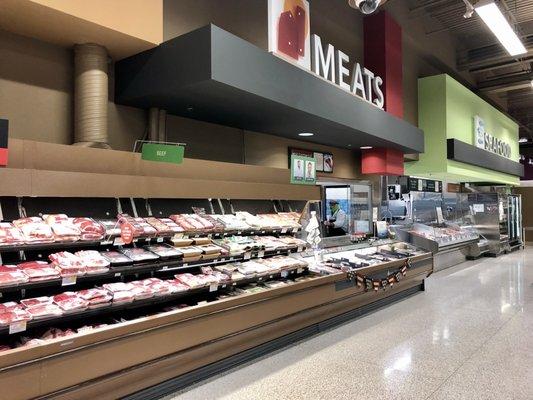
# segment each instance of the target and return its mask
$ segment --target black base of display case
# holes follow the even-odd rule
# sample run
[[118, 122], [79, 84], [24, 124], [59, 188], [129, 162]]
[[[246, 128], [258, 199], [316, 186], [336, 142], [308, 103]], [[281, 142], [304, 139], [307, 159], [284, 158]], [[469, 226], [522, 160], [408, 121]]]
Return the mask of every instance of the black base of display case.
[[226, 358], [164, 382], [122, 398], [122, 400], [157, 400], [175, 392], [182, 390], [192, 385], [266, 355], [294, 344], [299, 341], [304, 340], [356, 319], [393, 303], [400, 301], [417, 293], [425, 290], [425, 280], [419, 284], [403, 291], [323, 321], [314, 324], [289, 334]]

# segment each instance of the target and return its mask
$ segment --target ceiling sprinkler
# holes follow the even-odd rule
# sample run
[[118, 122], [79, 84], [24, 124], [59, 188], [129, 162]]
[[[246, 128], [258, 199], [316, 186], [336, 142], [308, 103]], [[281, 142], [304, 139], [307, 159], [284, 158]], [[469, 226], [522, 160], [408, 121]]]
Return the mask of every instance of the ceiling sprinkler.
[[464, 12], [463, 16], [465, 19], [469, 19], [472, 17], [475, 10], [473, 6], [470, 2], [469, 0], [463, 0], [464, 4], [465, 2], [466, 9], [465, 14]]
[[379, 6], [384, 3], [385, 3], [386, 0], [348, 0], [348, 2], [349, 6], [355, 9], [359, 9], [363, 14], [371, 14], [376, 11]]

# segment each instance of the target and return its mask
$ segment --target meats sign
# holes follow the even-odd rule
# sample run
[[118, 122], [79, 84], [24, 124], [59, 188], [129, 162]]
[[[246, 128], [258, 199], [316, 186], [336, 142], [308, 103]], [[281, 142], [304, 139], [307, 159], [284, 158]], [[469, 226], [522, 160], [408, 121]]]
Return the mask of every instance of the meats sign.
[[268, 4], [269, 18], [269, 51], [282, 56], [285, 59], [313, 72], [344, 90], [367, 101], [381, 109], [385, 106], [385, 97], [382, 89], [383, 79], [362, 66], [357, 62], [351, 62], [348, 55], [342, 51], [336, 49], [330, 44], [323, 44], [322, 40], [317, 34], [310, 34], [309, 4], [308, 0], [269, 0]]

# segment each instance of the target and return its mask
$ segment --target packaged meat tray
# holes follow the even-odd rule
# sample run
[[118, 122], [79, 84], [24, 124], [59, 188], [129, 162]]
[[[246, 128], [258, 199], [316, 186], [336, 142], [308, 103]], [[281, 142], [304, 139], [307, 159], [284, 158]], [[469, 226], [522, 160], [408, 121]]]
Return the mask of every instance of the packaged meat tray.
[[94, 250], [76, 251], [75, 255], [81, 259], [86, 268], [86, 274], [97, 274], [104, 273], [109, 271], [110, 263], [107, 259], [102, 256], [98, 251]]
[[124, 254], [120, 252], [116, 251], [102, 251], [104, 252], [100, 252], [100, 253], [106, 260], [110, 262], [111, 266], [112, 267], [116, 267], [121, 266], [128, 265], [133, 263], [133, 260], [128, 257]]
[[199, 261], [201, 258], [202, 254], [202, 250], [198, 248], [190, 246], [186, 247], [180, 247], [179, 249], [183, 254], [183, 261], [186, 262], [192, 262]]
[[206, 237], [199, 237], [193, 239], [193, 245], [195, 246], [212, 244], [212, 240], [210, 238]]
[[103, 285], [102, 284], [103, 288], [113, 293], [119, 292], [122, 291], [128, 291], [132, 290], [135, 286], [131, 283], [117, 282], [113, 283], [107, 283]]
[[106, 306], [111, 304], [113, 297], [111, 293], [107, 290], [103, 288], [94, 288], [92, 289], [88, 289], [77, 292], [77, 296], [89, 302], [89, 308], [97, 308]]
[[246, 222], [234, 215], [230, 214], [226, 214], [224, 215], [212, 215], [215, 219], [224, 225], [225, 231], [244, 231], [252, 229]]
[[142, 236], [147, 237], [153, 237], [157, 235], [158, 234], [158, 230], [150, 224], [143, 218], [133, 218], [134, 221], [141, 227], [143, 231]]
[[55, 237], [56, 241], [76, 241], [80, 240], [81, 232], [76, 225], [72, 223], [72, 219], [68, 218], [68, 216], [64, 214], [53, 214], [49, 215], [43, 215], [43, 220], [51, 227]]
[[76, 312], [86, 310], [90, 302], [78, 296], [77, 292], [64, 292], [64, 293], [57, 295], [53, 297], [53, 302], [61, 308], [64, 313]]
[[5, 311], [7, 312], [0, 313], [0, 326], [7, 326], [13, 323], [18, 322], [25, 321], [29, 321], [32, 319], [32, 315], [27, 311], [23, 309], [17, 308], [10, 311]]
[[204, 280], [190, 273], [182, 273], [184, 274], [179, 274], [175, 275], [175, 277], [177, 281], [182, 283], [190, 288], [198, 288], [206, 286], [208, 284]]
[[31, 315], [33, 320], [62, 316], [63, 312], [60, 307], [52, 303], [42, 304], [32, 306], [27, 308], [27, 312]]
[[145, 250], [141, 248], [125, 248], [120, 251], [134, 262], [140, 262], [151, 261], [159, 259], [159, 257], [155, 254], [149, 251]]
[[0, 246], [11, 246], [24, 244], [25, 240], [24, 236], [21, 231], [12, 224], [7, 222], [0, 222]]
[[167, 244], [158, 244], [154, 245], [150, 245], [143, 248], [155, 254], [163, 259], [178, 258], [182, 257], [184, 255], [178, 249], [174, 247]]
[[191, 288], [180, 281], [176, 279], [168, 281], [167, 281], [169, 285], [171, 293], [178, 293], [187, 291]]
[[50, 226], [45, 223], [41, 218], [35, 217], [30, 217], [28, 218], [24, 218], [13, 221], [13, 225], [19, 229], [23, 234], [25, 243], [29, 244], [40, 243], [52, 243], [56, 240], [53, 232]]
[[120, 226], [117, 220], [109, 219], [98, 219], [97, 222], [104, 227], [105, 231], [105, 239], [109, 238], [110, 239], [115, 237], [120, 236], [121, 233]]
[[90, 218], [79, 217], [81, 218], [73, 218], [72, 222], [80, 231], [80, 240], [85, 241], [100, 241], [104, 239], [106, 232], [106, 230], [103, 225]]
[[220, 255], [222, 249], [218, 246], [211, 244], [208, 244], [204, 245], [194, 246], [201, 250], [203, 256], [204, 255], [216, 255], [216, 256]]
[[171, 240], [174, 245], [175, 246], [179, 248], [184, 247], [190, 246], [194, 241], [192, 238], [174, 237]]
[[179, 233], [183, 233], [184, 231], [184, 229], [173, 221], [172, 219], [168, 218], [159, 218], [159, 220], [167, 226], [174, 234]]
[[49, 280], [59, 279], [60, 277], [59, 271], [49, 264], [43, 261], [30, 261], [30, 262], [19, 263], [17, 267], [25, 273], [28, 277], [30, 282], [46, 281]]
[[21, 299], [20, 304], [25, 308], [27, 308], [32, 307], [38, 305], [50, 304], [54, 301], [52, 297], [44, 296], [40, 296], [42, 297], [38, 297], [26, 299]]
[[133, 292], [133, 288], [132, 290], [126, 291], [122, 291], [114, 292], [113, 295], [113, 304], [122, 303], [129, 303], [134, 301], [135, 300], [135, 296]]
[[195, 214], [176, 214], [169, 217], [177, 224], [183, 228], [185, 232], [196, 233], [201, 233], [210, 232], [214, 229], [214, 225], [210, 222], [203, 218]]
[[147, 217], [143, 219], [146, 221], [145, 222], [152, 226], [154, 228], [155, 228], [158, 236], [172, 236], [175, 232], [164, 222], [161, 219], [153, 217]]
[[143, 283], [134, 282], [134, 287], [130, 292], [134, 294], [135, 300], [140, 300], [154, 297], [155, 293], [151, 288], [150, 286], [145, 286], [141, 284]]
[[29, 281], [29, 277], [24, 273], [16, 267], [12, 266], [0, 266], [0, 287], [11, 286], [20, 284], [25, 283]]
[[49, 258], [55, 268], [59, 270], [61, 277], [72, 276], [83, 276], [86, 272], [86, 268], [83, 260], [79, 257], [69, 252], [62, 252], [54, 253], [49, 255]]

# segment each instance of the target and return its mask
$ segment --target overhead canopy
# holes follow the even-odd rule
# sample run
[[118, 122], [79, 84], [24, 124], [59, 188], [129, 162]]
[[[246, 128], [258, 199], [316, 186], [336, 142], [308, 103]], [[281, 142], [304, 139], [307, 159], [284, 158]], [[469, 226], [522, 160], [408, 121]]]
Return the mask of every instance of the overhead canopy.
[[169, 113], [210, 122], [302, 140], [297, 133], [310, 132], [315, 135], [304, 140], [339, 147], [375, 146], [395, 148], [406, 153], [418, 153], [424, 151], [424, 138], [421, 130], [400, 119], [395, 117], [325, 80], [277, 57], [213, 25], [209, 25], [163, 43], [158, 47], [120, 61], [116, 65], [116, 82], [115, 101], [120, 104], [143, 108], [156, 107], [166, 109]]

